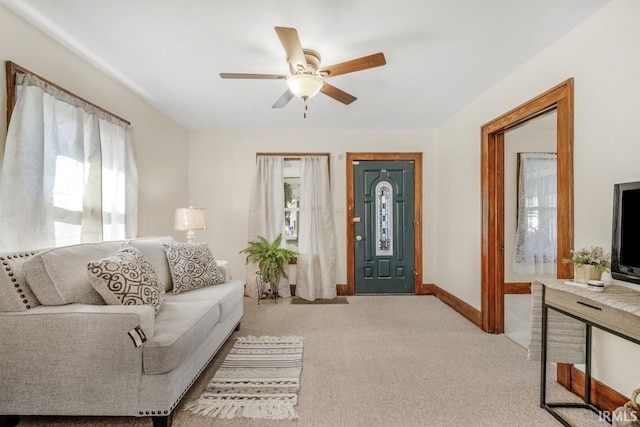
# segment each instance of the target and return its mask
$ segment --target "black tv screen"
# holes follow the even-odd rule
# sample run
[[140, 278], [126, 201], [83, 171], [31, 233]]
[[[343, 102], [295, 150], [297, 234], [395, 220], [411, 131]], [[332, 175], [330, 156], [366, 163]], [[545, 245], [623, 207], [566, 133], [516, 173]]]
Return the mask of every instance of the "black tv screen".
[[640, 284], [640, 181], [630, 183], [618, 184], [614, 185], [614, 202], [612, 248], [611, 273], [613, 278], [633, 283]]

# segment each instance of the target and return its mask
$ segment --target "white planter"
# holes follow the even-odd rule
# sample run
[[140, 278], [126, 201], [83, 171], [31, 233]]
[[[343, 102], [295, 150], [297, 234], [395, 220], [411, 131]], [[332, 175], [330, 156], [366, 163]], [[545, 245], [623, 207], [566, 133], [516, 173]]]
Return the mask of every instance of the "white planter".
[[591, 265], [581, 265], [579, 266], [575, 266], [574, 271], [574, 281], [581, 283], [586, 283], [590, 280], [600, 280], [602, 273], [598, 270], [597, 270], [595, 266]]

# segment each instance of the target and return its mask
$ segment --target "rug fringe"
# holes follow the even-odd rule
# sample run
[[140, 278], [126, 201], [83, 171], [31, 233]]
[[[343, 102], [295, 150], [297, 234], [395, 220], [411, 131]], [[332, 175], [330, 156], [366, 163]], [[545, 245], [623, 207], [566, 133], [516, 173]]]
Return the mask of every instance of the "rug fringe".
[[304, 337], [296, 336], [252, 336], [250, 335], [245, 337], [237, 337], [237, 341], [241, 342], [264, 341], [275, 342], [298, 341], [302, 341]]
[[276, 420], [291, 420], [298, 419], [299, 417], [292, 403], [280, 402], [271, 402], [267, 403], [263, 402], [218, 402], [214, 403], [209, 400], [200, 398], [196, 401], [190, 402], [186, 404], [184, 410], [187, 410], [197, 415], [202, 415], [214, 418], [226, 419], [243, 418]]

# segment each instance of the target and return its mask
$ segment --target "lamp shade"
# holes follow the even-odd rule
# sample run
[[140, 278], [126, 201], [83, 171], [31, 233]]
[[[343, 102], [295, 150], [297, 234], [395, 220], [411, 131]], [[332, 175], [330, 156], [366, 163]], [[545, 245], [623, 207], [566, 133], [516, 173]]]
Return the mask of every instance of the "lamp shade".
[[295, 96], [305, 99], [311, 98], [317, 94], [324, 85], [323, 79], [317, 76], [310, 74], [298, 74], [287, 77], [286, 82], [289, 89]]
[[206, 229], [206, 209], [189, 207], [190, 208], [180, 208], [176, 209], [174, 226], [175, 230], [185, 231], [192, 230], [202, 230]]

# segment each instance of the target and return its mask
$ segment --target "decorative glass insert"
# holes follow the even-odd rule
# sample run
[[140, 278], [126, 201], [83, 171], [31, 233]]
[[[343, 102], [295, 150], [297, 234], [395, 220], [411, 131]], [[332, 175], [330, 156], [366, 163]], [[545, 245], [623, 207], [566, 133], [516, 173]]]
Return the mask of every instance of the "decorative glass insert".
[[389, 182], [383, 181], [376, 185], [376, 247], [376, 256], [389, 256], [393, 255], [393, 231], [392, 227], [393, 221], [393, 198], [392, 187]]

